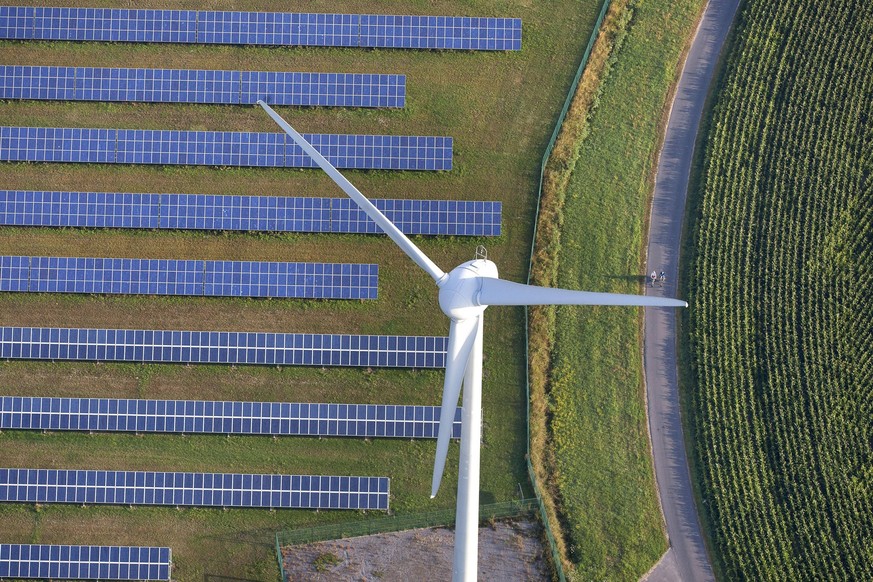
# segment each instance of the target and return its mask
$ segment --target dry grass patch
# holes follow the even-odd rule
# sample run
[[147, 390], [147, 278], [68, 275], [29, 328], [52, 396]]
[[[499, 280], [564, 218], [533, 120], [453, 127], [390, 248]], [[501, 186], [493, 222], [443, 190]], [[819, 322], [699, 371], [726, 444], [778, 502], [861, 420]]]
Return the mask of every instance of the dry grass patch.
[[[612, 3], [603, 21], [600, 34], [594, 45], [547, 164], [544, 176], [532, 269], [530, 279], [532, 284], [553, 287], [557, 285], [558, 267], [558, 255], [560, 248], [564, 201], [567, 185], [578, 159], [580, 143], [588, 133], [588, 120], [594, 109], [604, 76], [608, 71], [608, 60], [615, 45], [616, 36], [624, 24], [627, 1], [620, 0]], [[531, 410], [530, 418], [531, 458], [538, 482], [543, 486], [544, 500], [559, 550], [570, 565], [561, 507], [561, 494], [556, 485], [555, 477], [557, 470], [550, 435], [550, 408], [549, 404], [551, 356], [555, 330], [555, 307], [539, 306], [529, 309], [529, 339]]]
[[[549, 493], [553, 525], [561, 532], [568, 573], [572, 578], [629, 580], [640, 578], [666, 549], [649, 450], [639, 351], [641, 311], [606, 307], [578, 308], [537, 309], [532, 315], [531, 334], [539, 338], [539, 345], [532, 349], [532, 389], [535, 393], [531, 427], [532, 454]], [[684, 2], [631, 2], [615, 2], [589, 72], [599, 74], [583, 80], [584, 98], [578, 98], [545, 179], [543, 204], [551, 208], [541, 214], [535, 279], [543, 284], [597, 291], [640, 293], [646, 214], [663, 113], [683, 47], [687, 43], [702, 3], [695, 0]]]

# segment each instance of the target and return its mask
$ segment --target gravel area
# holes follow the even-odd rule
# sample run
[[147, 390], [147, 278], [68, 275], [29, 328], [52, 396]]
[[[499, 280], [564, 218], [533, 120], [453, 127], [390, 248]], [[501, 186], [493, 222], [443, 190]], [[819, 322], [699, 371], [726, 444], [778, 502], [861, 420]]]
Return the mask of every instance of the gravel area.
[[[284, 567], [287, 581], [342, 581], [447, 580], [451, 578], [452, 557], [454, 536], [451, 530], [444, 528], [428, 528], [323, 542], [283, 548]], [[526, 520], [500, 521], [479, 529], [479, 580], [549, 581], [549, 569], [544, 556], [542, 529], [537, 522]]]

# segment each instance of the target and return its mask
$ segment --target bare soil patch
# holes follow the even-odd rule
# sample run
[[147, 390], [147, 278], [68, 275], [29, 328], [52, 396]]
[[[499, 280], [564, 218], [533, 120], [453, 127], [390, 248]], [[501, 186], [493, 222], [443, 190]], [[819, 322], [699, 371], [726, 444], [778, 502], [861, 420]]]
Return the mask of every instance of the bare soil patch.
[[[427, 528], [322, 542], [282, 548], [286, 581], [339, 581], [414, 580], [419, 579], [446, 580], [451, 578], [454, 536], [452, 530], [445, 528]], [[541, 526], [534, 520], [512, 520], [499, 522], [479, 528], [479, 578], [485, 580], [516, 580], [549, 581], [549, 569], [543, 553]]]

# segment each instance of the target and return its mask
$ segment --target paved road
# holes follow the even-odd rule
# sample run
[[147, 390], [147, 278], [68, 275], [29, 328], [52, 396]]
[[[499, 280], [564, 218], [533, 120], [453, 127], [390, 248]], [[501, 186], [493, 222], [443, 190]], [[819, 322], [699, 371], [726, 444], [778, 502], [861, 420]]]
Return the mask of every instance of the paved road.
[[[665, 580], [690, 582], [715, 580], [704, 544], [692, 492], [681, 421], [677, 386], [676, 331], [674, 310], [647, 308], [645, 320], [644, 357], [649, 421], [656, 475], [670, 546], [667, 557], [645, 578], [650, 581]], [[694, 145], [704, 103], [718, 57], [740, 0], [709, 0], [681, 75], [672, 107], [658, 166], [650, 220], [648, 255], [648, 272], [664, 270], [668, 275], [665, 287], [646, 288], [649, 295], [675, 296], [681, 232]]]

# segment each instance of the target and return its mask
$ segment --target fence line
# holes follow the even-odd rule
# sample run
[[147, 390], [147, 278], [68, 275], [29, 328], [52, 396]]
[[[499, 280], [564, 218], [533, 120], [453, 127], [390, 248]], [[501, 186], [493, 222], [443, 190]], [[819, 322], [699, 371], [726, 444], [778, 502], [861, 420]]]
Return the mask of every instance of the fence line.
[[280, 574], [280, 582], [285, 582], [287, 578], [285, 573], [284, 566], [284, 562], [279, 541], [279, 537], [277, 533], [276, 538], [276, 552], [277, 558]]
[[[576, 92], [582, 75], [586, 67], [594, 44], [599, 35], [601, 26], [612, 0], [604, 0], [599, 14], [573, 81], [570, 87], [563, 107], [543, 156], [540, 172], [534, 227], [531, 244], [527, 281], [529, 285], [537, 235], [540, 206], [546, 166], [565, 118]], [[567, 582], [561, 558], [551, 527], [531, 460], [530, 441], [530, 369], [529, 346], [529, 308], [525, 306], [525, 348], [527, 413], [527, 434], [526, 445], [527, 449], [526, 462], [529, 476], [535, 496], [546, 536], [549, 544], [555, 571], [560, 582]]]

